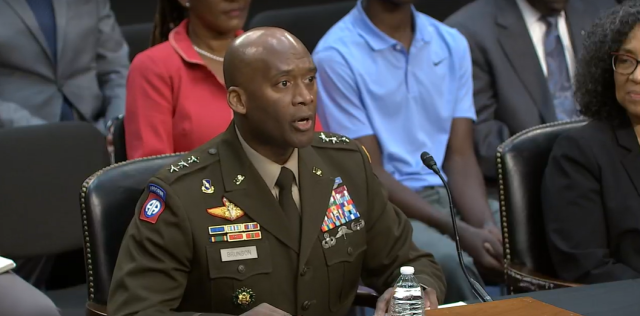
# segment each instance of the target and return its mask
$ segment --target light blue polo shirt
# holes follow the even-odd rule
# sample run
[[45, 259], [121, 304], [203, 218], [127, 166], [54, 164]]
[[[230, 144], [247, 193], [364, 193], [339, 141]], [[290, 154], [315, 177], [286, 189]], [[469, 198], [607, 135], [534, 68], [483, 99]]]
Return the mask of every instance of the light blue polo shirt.
[[415, 33], [409, 52], [401, 44], [376, 28], [366, 15], [360, 0], [355, 7], [326, 33], [314, 50], [313, 57], [318, 69], [317, 81], [318, 91], [318, 114], [324, 129], [353, 138], [375, 135], [380, 143], [384, 168], [401, 183], [416, 191], [429, 186], [442, 186], [439, 177], [422, 165], [420, 157], [421, 151], [428, 151], [442, 169], [453, 118], [467, 118], [475, 121], [476, 116], [473, 99], [472, 69], [470, 52], [466, 39], [457, 31], [413, 9]]

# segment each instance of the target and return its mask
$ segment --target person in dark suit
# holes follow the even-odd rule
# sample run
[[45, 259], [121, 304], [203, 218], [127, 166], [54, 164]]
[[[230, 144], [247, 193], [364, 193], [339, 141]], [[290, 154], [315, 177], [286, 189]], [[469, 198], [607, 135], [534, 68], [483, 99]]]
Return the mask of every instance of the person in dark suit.
[[238, 37], [227, 50], [224, 63], [224, 73], [229, 105], [234, 110], [234, 119], [226, 131], [159, 172], [150, 182], [137, 207], [137, 212], [128, 229], [121, 247], [109, 292], [108, 311], [109, 316], [140, 315], [185, 315], [195, 313], [214, 313], [209, 315], [344, 315], [352, 305], [360, 280], [382, 295], [375, 314], [384, 314], [402, 266], [414, 266], [417, 280], [427, 288], [425, 304], [434, 309], [444, 298], [446, 289], [443, 275], [433, 256], [419, 250], [412, 242], [412, 228], [407, 218], [387, 198], [373, 170], [366, 150], [356, 142], [340, 135], [314, 132], [316, 101], [315, 66], [308, 51], [300, 41], [284, 30], [272, 28], [256, 28]]
[[514, 134], [537, 125], [575, 117], [577, 113], [572, 96], [572, 78], [576, 56], [580, 55], [582, 48], [581, 44], [584, 31], [602, 11], [615, 5], [615, 0], [477, 0], [463, 8], [447, 19], [445, 23], [459, 30], [468, 40], [473, 62], [474, 99], [477, 115], [474, 134], [476, 150], [485, 179], [496, 180], [496, 166], [495, 159], [497, 147]]
[[640, 278], [640, 70], [637, 65], [640, 54], [640, 2], [629, 1], [614, 9], [599, 19], [585, 37], [584, 54], [579, 63], [576, 78], [576, 98], [581, 107], [581, 113], [592, 121], [562, 135], [554, 146], [544, 177], [542, 191], [543, 212], [551, 256], [558, 276], [563, 280], [588, 284]]

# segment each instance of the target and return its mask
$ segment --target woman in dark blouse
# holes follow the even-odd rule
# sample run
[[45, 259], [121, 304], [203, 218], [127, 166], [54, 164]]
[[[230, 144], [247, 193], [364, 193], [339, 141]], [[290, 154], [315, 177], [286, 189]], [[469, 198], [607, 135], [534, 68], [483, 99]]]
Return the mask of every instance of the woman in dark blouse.
[[581, 283], [595, 283], [640, 278], [640, 71], [638, 64], [640, 57], [640, 3], [630, 0], [600, 17], [585, 36], [584, 51], [579, 62], [575, 80], [576, 98], [583, 115], [591, 120], [587, 124], [561, 136], [555, 145], [544, 178], [542, 192], [543, 211], [551, 255], [558, 275], [561, 279]]

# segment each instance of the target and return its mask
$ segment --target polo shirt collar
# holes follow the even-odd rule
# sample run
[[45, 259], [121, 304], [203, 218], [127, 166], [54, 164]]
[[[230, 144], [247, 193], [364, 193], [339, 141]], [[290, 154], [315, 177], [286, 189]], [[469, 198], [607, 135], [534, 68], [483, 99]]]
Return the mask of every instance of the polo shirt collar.
[[[205, 65], [203, 60], [200, 55], [196, 52], [190, 39], [188, 35], [188, 28], [189, 20], [185, 19], [176, 27], [169, 33], [168, 41], [176, 52], [181, 56], [181, 58], [190, 63]], [[236, 31], [236, 37], [242, 34], [244, 32], [241, 30]]]
[[[375, 26], [369, 18], [363, 8], [363, 0], [359, 0], [352, 12], [358, 32], [370, 46], [374, 50], [379, 50], [391, 47], [399, 43], [396, 40], [390, 37]], [[412, 45], [415, 43], [425, 43], [430, 41], [432, 36], [431, 31], [431, 26], [426, 19], [423, 19], [413, 5], [411, 5], [412, 12], [415, 29], [414, 39]]]

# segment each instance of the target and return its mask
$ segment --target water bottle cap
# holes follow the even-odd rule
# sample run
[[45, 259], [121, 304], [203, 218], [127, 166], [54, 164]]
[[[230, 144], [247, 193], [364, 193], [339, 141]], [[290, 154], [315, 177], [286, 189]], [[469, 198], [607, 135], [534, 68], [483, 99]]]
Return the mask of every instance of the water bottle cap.
[[410, 266], [402, 266], [400, 270], [401, 274], [407, 275], [410, 274], [414, 274], [415, 270], [414, 267]]

